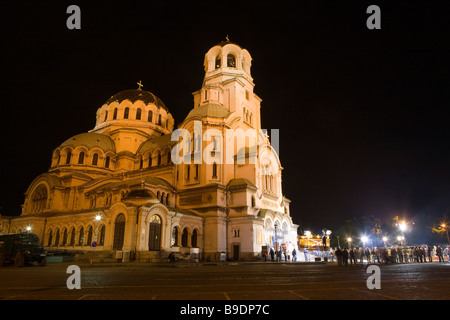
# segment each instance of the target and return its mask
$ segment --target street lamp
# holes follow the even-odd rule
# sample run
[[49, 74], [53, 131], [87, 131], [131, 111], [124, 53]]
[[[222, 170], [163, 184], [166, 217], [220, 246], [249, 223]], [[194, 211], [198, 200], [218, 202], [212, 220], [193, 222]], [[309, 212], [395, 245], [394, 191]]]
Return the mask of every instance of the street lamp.
[[407, 243], [404, 242], [405, 239], [404, 234], [407, 229], [407, 226], [405, 222], [403, 220], [399, 225], [399, 229], [401, 233], [400, 239], [401, 238], [399, 241], [401, 241], [401, 246], [403, 246]]
[[368, 237], [366, 236], [362, 236], [361, 241], [362, 239], [363, 245], [363, 247], [365, 247], [365, 243], [368, 241]]
[[31, 226], [27, 226], [26, 229], [27, 232], [30, 232], [32, 230]]
[[347, 240], [349, 248], [351, 249], [351, 245], [352, 239], [351, 237], [348, 237]]
[[311, 235], [311, 232], [309, 231], [305, 231], [305, 234], [307, 238], [307, 245], [309, 249], [309, 239]]
[[382, 239], [384, 243], [384, 247], [386, 247], [386, 243], [388, 240], [388, 239], [385, 235]]

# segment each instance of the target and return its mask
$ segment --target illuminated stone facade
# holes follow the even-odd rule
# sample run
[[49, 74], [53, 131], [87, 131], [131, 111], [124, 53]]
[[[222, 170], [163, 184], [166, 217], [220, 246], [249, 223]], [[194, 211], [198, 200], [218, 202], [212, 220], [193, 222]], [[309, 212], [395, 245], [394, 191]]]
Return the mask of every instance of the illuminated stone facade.
[[[253, 260], [266, 247], [278, 243], [292, 243], [295, 247], [297, 240], [297, 226], [290, 217], [290, 201], [282, 196], [281, 164], [266, 135], [256, 134], [257, 150], [250, 145], [232, 145], [232, 162], [225, 161], [225, 152], [214, 150], [214, 158], [224, 161], [174, 164], [173, 150], [178, 142], [171, 139], [174, 128], [174, 120], [168, 109], [159, 98], [139, 87], [138, 89], [122, 91], [108, 99], [97, 111], [95, 128], [90, 131], [69, 138], [54, 150], [49, 171], [36, 177], [26, 192], [21, 217], [2, 217], [2, 233], [23, 232], [28, 225], [42, 240], [47, 250], [62, 250], [101, 254], [115, 258], [126, 252], [139, 261], [157, 261], [174, 251], [180, 258], [221, 259], [226, 252], [228, 259]], [[197, 153], [210, 151], [227, 129], [259, 132], [261, 128], [260, 99], [254, 92], [254, 84], [250, 72], [252, 58], [248, 51], [229, 41], [225, 41], [208, 50], [204, 59], [205, 75], [201, 89], [193, 93], [195, 106], [177, 128], [188, 130], [192, 140], [187, 158], [194, 159]], [[261, 163], [261, 153], [269, 154], [271, 164]], [[194, 134], [196, 126], [203, 133], [211, 131], [214, 137]], [[230, 142], [222, 138], [223, 150], [230, 146]], [[271, 168], [270, 176], [262, 173], [269, 164]]]

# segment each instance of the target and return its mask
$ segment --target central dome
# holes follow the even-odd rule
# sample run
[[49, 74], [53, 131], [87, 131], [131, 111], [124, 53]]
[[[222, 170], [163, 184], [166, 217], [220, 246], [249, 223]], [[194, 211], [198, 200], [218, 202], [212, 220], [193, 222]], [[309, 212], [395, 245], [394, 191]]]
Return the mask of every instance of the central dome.
[[104, 103], [109, 104], [116, 101], [120, 103], [125, 100], [129, 100], [133, 103], [138, 100], [142, 101], [146, 104], [151, 103], [155, 104], [158, 108], [162, 108], [167, 111], [169, 111], [165, 105], [162, 100], [152, 93], [141, 89], [128, 89], [130, 90], [125, 90], [118, 93], [112, 96]]

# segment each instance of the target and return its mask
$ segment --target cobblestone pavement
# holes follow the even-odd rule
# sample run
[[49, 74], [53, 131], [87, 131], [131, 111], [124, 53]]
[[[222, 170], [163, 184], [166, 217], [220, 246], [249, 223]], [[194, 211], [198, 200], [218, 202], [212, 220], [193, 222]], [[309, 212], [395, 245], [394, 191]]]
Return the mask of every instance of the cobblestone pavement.
[[250, 300], [254, 301], [271, 300], [450, 300], [450, 263], [421, 263], [380, 265], [380, 289], [368, 289], [367, 282], [372, 273], [367, 273], [367, 265], [361, 264], [339, 267], [334, 263], [284, 263], [262, 262], [258, 263], [190, 264], [168, 264], [154, 265], [133, 263], [101, 265], [78, 264], [81, 271], [81, 289], [68, 289], [65, 282], [72, 275], [66, 272], [70, 263], [59, 263], [43, 267], [31, 266], [20, 268], [9, 266], [0, 268], [0, 299], [7, 300], [169, 300]]

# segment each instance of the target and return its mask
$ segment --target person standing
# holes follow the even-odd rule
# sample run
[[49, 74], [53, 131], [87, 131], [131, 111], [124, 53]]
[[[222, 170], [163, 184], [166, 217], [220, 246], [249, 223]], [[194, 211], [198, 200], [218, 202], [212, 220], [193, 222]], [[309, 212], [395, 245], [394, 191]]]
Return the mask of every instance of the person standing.
[[331, 262], [334, 262], [335, 252], [333, 248], [331, 246], [330, 249], [330, 254]]
[[343, 248], [345, 249], [342, 252], [343, 264], [344, 266], [348, 266], [348, 258], [349, 254], [347, 250], [347, 248]]
[[391, 251], [391, 259], [392, 263], [397, 263], [397, 252], [394, 246], [392, 246]]
[[[379, 247], [375, 247], [375, 256], [378, 263], [379, 265], [380, 263], [380, 252], [378, 248]], [[375, 263], [375, 260], [374, 261]]]
[[297, 260], [296, 254], [297, 255], [295, 248], [294, 248], [292, 252], [293, 260], [295, 263]]
[[352, 250], [351, 248], [349, 254], [350, 258], [350, 264], [356, 264], [356, 253], [354, 248]]
[[434, 261], [432, 259], [433, 254], [432, 253], [433, 251], [431, 246], [427, 245], [427, 253], [429, 262], [430, 262]]
[[274, 248], [270, 248], [270, 251], [271, 261], [274, 261], [275, 253], [273, 249]]
[[367, 264], [369, 264], [371, 260], [371, 255], [369, 247], [366, 247], [364, 254], [365, 254], [367, 260]]
[[342, 266], [343, 259], [342, 254], [342, 252], [340, 248], [338, 248], [340, 247], [336, 248], [335, 253], [337, 259], [338, 265], [338, 266]]
[[443, 254], [441, 246], [438, 246], [436, 250], [436, 253], [438, 257], [439, 261], [440, 262], [444, 262]]
[[364, 253], [363, 248], [361, 247], [359, 247], [358, 252], [358, 256], [359, 258], [361, 263], [363, 263]]
[[424, 251], [423, 246], [421, 247], [419, 247], [418, 252], [420, 262], [423, 263]]

